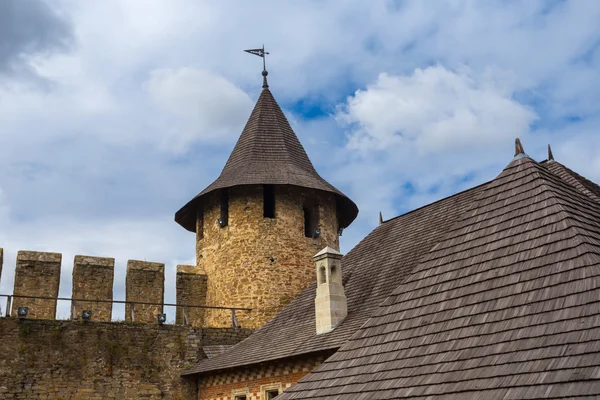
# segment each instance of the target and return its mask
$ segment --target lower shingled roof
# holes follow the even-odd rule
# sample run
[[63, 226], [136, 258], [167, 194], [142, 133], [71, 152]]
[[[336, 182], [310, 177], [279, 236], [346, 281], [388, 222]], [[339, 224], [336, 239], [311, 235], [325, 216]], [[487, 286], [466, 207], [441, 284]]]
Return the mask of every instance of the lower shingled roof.
[[516, 158], [495, 180], [486, 185], [478, 198], [424, 256], [414, 271], [381, 305], [372, 318], [328, 360], [281, 395], [281, 400], [302, 399], [497, 399], [600, 398], [600, 204], [594, 200], [596, 185], [590, 182], [582, 191], [579, 178], [566, 171], [565, 175], [549, 162], [542, 166], [528, 157]]

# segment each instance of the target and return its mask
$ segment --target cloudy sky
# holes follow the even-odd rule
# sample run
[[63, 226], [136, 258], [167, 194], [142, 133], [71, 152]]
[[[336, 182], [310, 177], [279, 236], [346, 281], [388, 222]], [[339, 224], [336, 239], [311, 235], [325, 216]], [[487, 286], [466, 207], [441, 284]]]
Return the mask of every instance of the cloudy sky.
[[[142, 259], [166, 263], [166, 301], [174, 301], [175, 265], [194, 262], [194, 236], [173, 222], [174, 212], [217, 177], [248, 117], [261, 86], [261, 60], [241, 50], [266, 45], [270, 86], [320, 174], [355, 200], [361, 210], [358, 218], [342, 237], [342, 249], [345, 253], [376, 226], [380, 210], [386, 219], [494, 178], [512, 158], [515, 137], [520, 137], [528, 154], [539, 161], [546, 158], [546, 145], [550, 142], [556, 159], [596, 182], [600, 180], [600, 3], [595, 0], [551, 1], [322, 1], [257, 1], [137, 0], [0, 0], [0, 246], [6, 250], [0, 293], [12, 293], [15, 255], [18, 249], [63, 252], [63, 265], [60, 294], [70, 297], [72, 260], [75, 254], [116, 257], [115, 298], [122, 300], [126, 259]], [[59, 317], [68, 317], [68, 304], [60, 304]]]

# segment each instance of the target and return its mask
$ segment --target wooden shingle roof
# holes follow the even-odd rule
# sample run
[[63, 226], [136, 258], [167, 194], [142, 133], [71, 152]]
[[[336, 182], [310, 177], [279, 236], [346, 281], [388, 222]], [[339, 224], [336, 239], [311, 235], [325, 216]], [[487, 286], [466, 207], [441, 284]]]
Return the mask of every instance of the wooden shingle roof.
[[347, 341], [373, 313], [377, 308], [408, 275], [417, 262], [445, 233], [474, 200], [483, 187], [482, 185], [431, 204], [385, 222], [379, 226], [342, 258], [343, 282], [348, 303], [348, 316], [336, 329], [326, 334], [316, 335], [314, 300], [316, 292], [316, 283], [307, 288], [269, 322], [252, 335], [223, 354], [210, 360], [202, 360], [183, 375], [208, 372], [264, 362], [309, 353], [337, 349]]
[[498, 177], [486, 185], [473, 202], [420, 259], [413, 271], [380, 306], [370, 319], [332, 357], [281, 395], [281, 400], [302, 399], [483, 399], [600, 398], [600, 203], [595, 200], [598, 186], [554, 162], [538, 163], [526, 156], [516, 157]]
[[265, 86], [230, 156], [219, 177], [178, 211], [175, 215], [175, 221], [191, 232], [196, 232], [196, 208], [205, 195], [216, 190], [241, 185], [268, 184], [291, 185], [330, 192], [336, 194], [339, 223], [343, 227], [347, 227], [357, 217], [358, 209], [354, 202], [320, 176], [315, 170], [304, 149], [269, 89]]

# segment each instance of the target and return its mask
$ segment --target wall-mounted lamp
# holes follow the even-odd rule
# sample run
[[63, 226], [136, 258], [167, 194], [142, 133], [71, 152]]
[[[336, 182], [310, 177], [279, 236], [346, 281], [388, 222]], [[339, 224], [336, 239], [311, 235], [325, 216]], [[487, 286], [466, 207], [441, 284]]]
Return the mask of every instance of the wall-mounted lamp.
[[321, 228], [316, 228], [313, 234], [313, 238], [317, 238], [319, 237], [321, 232], [320, 229]]
[[227, 227], [227, 218], [223, 217], [219, 217], [221, 218], [218, 218], [218, 223], [221, 228], [225, 227], [226, 225]]
[[342, 227], [340, 227], [338, 231], [338, 236], [342, 236], [344, 228]]
[[166, 314], [164, 313], [160, 313], [158, 314], [157, 315], [157, 320], [158, 324], [162, 325], [163, 324], [166, 322]]
[[19, 318], [26, 318], [28, 314], [28, 307], [24, 306], [18, 306], [17, 310], [17, 314]]
[[91, 320], [92, 312], [92, 310], [83, 310], [82, 313], [82, 320], [87, 321]]

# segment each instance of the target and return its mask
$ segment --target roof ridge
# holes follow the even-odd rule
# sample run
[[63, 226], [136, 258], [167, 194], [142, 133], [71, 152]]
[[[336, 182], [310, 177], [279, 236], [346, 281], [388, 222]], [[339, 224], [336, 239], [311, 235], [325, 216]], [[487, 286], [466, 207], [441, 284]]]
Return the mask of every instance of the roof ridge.
[[[565, 200], [557, 190], [549, 181], [560, 185], [571, 193], [577, 196], [582, 201], [592, 208], [597, 210], [600, 217], [600, 208], [596, 202], [592, 200], [589, 196], [582, 194], [579, 190], [545, 168], [536, 163], [538, 167], [537, 172], [542, 179], [542, 183], [552, 195], [550, 198], [558, 209], [558, 213], [562, 215], [567, 224], [569, 229], [573, 230], [575, 234], [572, 240], [586, 248], [590, 257], [594, 257], [600, 264], [600, 248], [593, 245], [588, 241], [583, 239], [589, 235], [584, 228], [580, 226], [576, 219], [564, 204]], [[556, 161], [553, 162], [558, 164]]]

